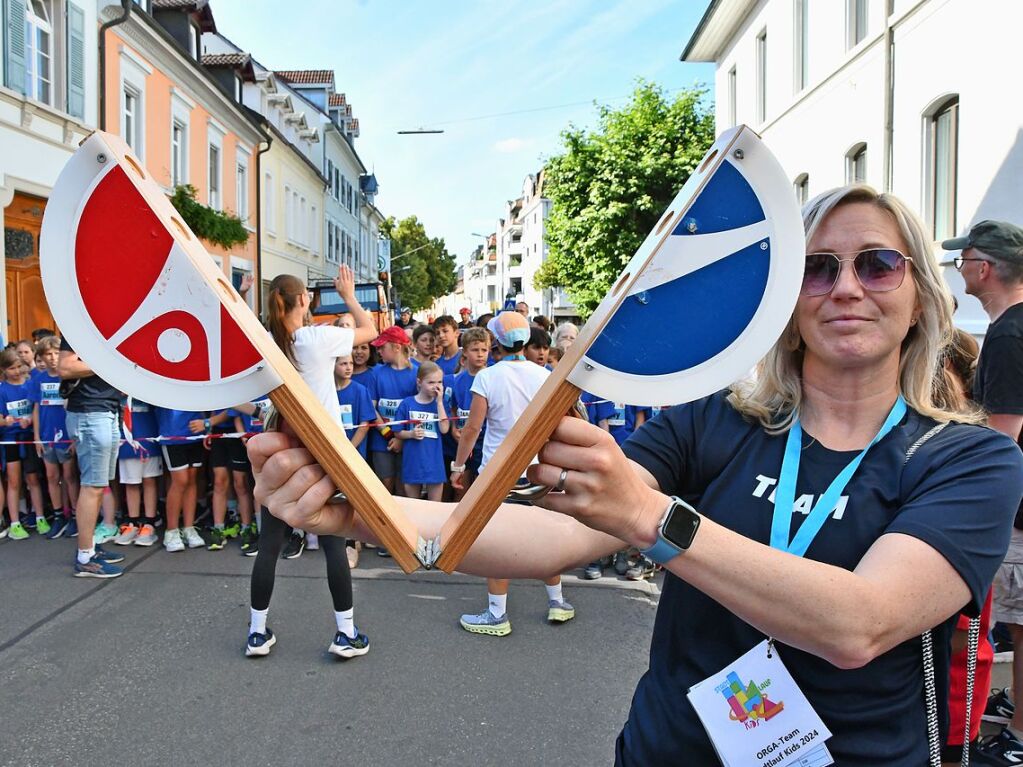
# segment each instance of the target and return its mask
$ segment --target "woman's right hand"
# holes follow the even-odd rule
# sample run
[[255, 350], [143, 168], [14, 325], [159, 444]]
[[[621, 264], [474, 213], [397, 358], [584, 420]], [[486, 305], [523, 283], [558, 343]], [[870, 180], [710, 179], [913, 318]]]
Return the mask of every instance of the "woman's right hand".
[[339, 269], [338, 275], [334, 282], [334, 285], [340, 297], [348, 303], [355, 298], [355, 283], [354, 274], [348, 266], [342, 265]]
[[335, 485], [312, 456], [290, 432], [286, 424], [282, 424], [283, 432], [268, 432], [253, 436], [249, 441], [247, 448], [255, 480], [254, 494], [258, 504], [267, 507], [273, 515], [291, 526], [316, 534], [347, 535], [353, 525], [354, 513], [349, 504], [326, 504], [336, 491]]

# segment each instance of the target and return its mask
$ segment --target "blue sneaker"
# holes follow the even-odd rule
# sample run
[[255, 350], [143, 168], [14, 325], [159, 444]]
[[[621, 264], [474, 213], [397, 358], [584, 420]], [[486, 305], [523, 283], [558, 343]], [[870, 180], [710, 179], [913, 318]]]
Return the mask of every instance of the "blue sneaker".
[[329, 648], [329, 652], [341, 658], [351, 658], [363, 655], [369, 652], [369, 641], [368, 636], [359, 632], [356, 627], [356, 635], [353, 639], [349, 637], [341, 631], [337, 631]]
[[547, 618], [548, 622], [555, 623], [563, 623], [573, 619], [575, 616], [575, 610], [573, 606], [565, 600], [549, 600], [549, 605]]
[[84, 564], [79, 563], [76, 558], [75, 565], [75, 577], [112, 578], [119, 577], [124, 573], [123, 569], [112, 564], [105, 562], [95, 556]]
[[495, 618], [487, 607], [481, 614], [466, 614], [461, 616], [460, 621], [462, 628], [469, 632], [494, 636], [504, 636], [511, 633], [511, 626], [507, 614]]
[[37, 525], [37, 517], [36, 512], [32, 511], [20, 514], [20, 519], [24, 527], [34, 530]]
[[104, 549], [100, 546], [96, 544], [94, 558], [107, 564], [113, 564], [121, 562], [125, 559], [124, 555], [119, 553], [108, 551]]
[[69, 526], [69, 520], [61, 514], [57, 514], [54, 518], [49, 531], [46, 535], [47, 540], [54, 540], [60, 538], [66, 534]]
[[261, 634], [254, 632], [248, 636], [245, 652], [246, 656], [251, 657], [259, 657], [269, 655], [271, 647], [276, 643], [276, 638], [271, 630], [268, 627], [265, 632]]
[[73, 515], [68, 522], [64, 530], [64, 537], [73, 538], [77, 537], [78, 533], [78, 527], [76, 519]]

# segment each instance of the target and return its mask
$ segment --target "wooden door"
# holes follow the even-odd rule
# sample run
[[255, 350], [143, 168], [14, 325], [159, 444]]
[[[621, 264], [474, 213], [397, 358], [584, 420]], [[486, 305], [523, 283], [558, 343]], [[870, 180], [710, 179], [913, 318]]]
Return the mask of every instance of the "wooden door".
[[4, 211], [6, 271], [5, 277], [8, 320], [4, 335], [4, 340], [8, 342], [29, 338], [32, 331], [38, 328], [56, 329], [53, 318], [45, 299], [39, 268], [39, 236], [46, 199], [16, 193], [12, 202]]

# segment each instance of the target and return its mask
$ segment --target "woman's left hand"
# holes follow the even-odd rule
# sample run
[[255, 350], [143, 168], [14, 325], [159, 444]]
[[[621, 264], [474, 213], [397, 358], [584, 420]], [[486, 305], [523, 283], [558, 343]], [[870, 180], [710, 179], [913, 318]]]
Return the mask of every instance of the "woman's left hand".
[[348, 266], [342, 265], [339, 269], [338, 275], [334, 282], [334, 286], [341, 298], [348, 302], [355, 296], [355, 285], [354, 274]]
[[577, 418], [564, 417], [538, 455], [539, 463], [528, 467], [527, 476], [531, 482], [561, 489], [565, 492], [553, 492], [536, 501], [536, 505], [571, 516], [591, 528], [608, 534], [639, 548], [647, 548], [655, 542], [658, 522], [669, 504], [667, 497], [646, 483], [635, 467], [626, 457], [610, 434]]

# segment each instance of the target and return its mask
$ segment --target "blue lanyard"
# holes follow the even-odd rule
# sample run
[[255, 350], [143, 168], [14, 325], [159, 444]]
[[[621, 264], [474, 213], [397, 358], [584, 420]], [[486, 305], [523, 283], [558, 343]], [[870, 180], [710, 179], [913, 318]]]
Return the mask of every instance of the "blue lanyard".
[[826, 522], [845, 488], [869, 450], [885, 436], [900, 422], [907, 412], [907, 404], [900, 394], [878, 433], [873, 439], [835, 478], [812, 509], [790, 542], [789, 537], [795, 500], [795, 487], [798, 475], [802, 446], [802, 431], [798, 415], [789, 431], [775, 499], [771, 530], [771, 547], [799, 556], [803, 556]]

